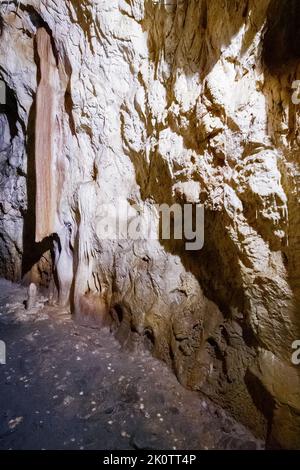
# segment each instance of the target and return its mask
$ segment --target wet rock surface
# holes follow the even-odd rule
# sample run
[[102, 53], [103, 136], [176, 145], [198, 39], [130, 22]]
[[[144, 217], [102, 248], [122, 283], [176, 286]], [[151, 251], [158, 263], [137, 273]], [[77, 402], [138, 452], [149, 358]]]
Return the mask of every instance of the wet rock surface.
[[26, 288], [0, 280], [0, 338], [7, 344], [7, 365], [0, 365], [0, 449], [210, 449], [260, 449], [264, 447], [250, 432], [207, 399], [194, 392], [187, 391], [179, 384], [174, 375], [165, 365], [145, 352], [137, 354], [122, 350], [119, 344], [109, 332], [83, 327], [75, 324], [67, 311], [47, 304], [41, 297], [32, 311], [25, 310]]

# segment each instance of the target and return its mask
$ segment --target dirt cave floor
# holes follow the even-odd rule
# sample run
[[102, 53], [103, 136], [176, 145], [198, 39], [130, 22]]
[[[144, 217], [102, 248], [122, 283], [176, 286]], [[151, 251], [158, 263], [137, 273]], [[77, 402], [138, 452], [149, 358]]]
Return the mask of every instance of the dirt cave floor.
[[40, 301], [32, 311], [26, 311], [24, 305], [28, 289], [0, 279], [0, 339], [6, 343], [7, 352], [6, 365], [0, 365], [0, 449], [103, 449], [107, 450], [144, 449], [188, 450], [205, 449], [262, 449], [264, 445], [244, 427], [236, 422], [221, 409], [197, 393], [186, 390], [180, 385], [172, 372], [161, 362], [151, 357], [149, 353], [133, 354], [122, 350], [119, 344], [109, 332], [82, 327], [74, 323], [68, 312]]

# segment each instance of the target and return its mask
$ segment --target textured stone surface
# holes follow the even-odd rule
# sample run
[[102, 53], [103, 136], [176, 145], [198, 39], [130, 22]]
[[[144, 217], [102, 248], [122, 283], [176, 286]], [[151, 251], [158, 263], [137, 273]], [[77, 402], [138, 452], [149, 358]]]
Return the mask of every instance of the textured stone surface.
[[112, 336], [107, 329], [102, 331], [83, 327], [74, 323], [67, 310], [45, 304], [45, 299], [38, 298], [37, 307], [29, 311], [24, 309], [23, 300], [27, 289], [0, 279], [0, 320], [1, 336], [8, 346], [8, 364], [0, 366], [0, 449], [74, 449], [99, 450], [168, 449], [172, 450], [215, 449], [264, 449], [263, 442], [253, 436], [250, 431], [209, 400], [183, 388], [168, 367], [141, 350], [128, 354]]
[[[147, 0], [102, 0], [94, 1], [33, 0], [20, 3], [17, 13], [15, 5], [2, 6], [3, 29], [0, 46], [0, 71], [9, 88], [9, 102], [0, 115], [1, 194], [0, 243], [1, 274], [15, 280], [24, 275], [31, 281], [49, 285], [53, 260], [61, 305], [70, 304], [75, 317], [87, 323], [109, 324], [112, 316], [120, 341], [132, 348], [142, 342], [172, 367], [182, 384], [206, 393], [275, 446], [300, 447], [300, 399], [298, 383], [300, 370], [291, 364], [292, 342], [300, 337], [300, 230], [299, 107], [291, 102], [293, 80], [297, 78], [297, 56], [284, 42], [279, 26], [293, 25], [293, 1], [177, 0], [166, 6]], [[205, 246], [197, 253], [185, 251], [183, 243], [176, 241], [103, 241], [97, 236], [102, 202], [116, 204], [119, 199], [129, 206], [137, 203], [145, 215], [154, 203], [201, 202], [205, 207]], [[42, 123], [35, 121], [42, 62], [38, 57], [37, 38], [39, 27], [48, 33], [56, 63], [54, 94], [57, 101], [55, 131], [49, 138], [52, 151], [50, 175], [36, 164], [34, 148]], [[51, 220], [53, 235], [35, 243], [35, 228], [48, 213], [35, 212], [37, 179], [38, 187], [55, 186], [55, 216]], [[275, 57], [268, 55], [269, 44], [277, 41], [282, 45]], [[45, 121], [51, 110], [45, 106]]]

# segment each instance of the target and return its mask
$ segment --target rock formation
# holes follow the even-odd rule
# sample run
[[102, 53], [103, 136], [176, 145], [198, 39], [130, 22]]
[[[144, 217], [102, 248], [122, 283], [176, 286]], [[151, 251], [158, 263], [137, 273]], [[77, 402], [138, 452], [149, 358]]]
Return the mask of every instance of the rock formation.
[[[291, 362], [293, 340], [300, 339], [300, 153], [299, 148], [300, 108], [291, 97], [297, 95], [292, 83], [300, 78], [298, 70], [300, 29], [297, 0], [160, 0], [31, 0], [1, 3], [0, 77], [6, 84], [7, 100], [0, 110], [0, 275], [13, 280], [24, 279], [50, 289], [55, 281], [59, 304], [69, 305], [74, 318], [92, 325], [112, 325], [125, 348], [146, 346], [170, 366], [184, 386], [206, 393], [273, 446], [300, 448], [300, 369]], [[109, 239], [99, 236], [103, 222], [102, 205], [116, 206], [120, 201], [133, 217], [150, 218], [154, 204], [203, 204], [205, 208], [205, 243], [201, 251], [187, 251], [182, 240], [155, 240]]]
[[28, 288], [27, 299], [26, 304], [25, 306], [28, 311], [34, 307], [35, 307], [37, 298], [37, 288], [35, 284], [33, 283], [31, 283]]

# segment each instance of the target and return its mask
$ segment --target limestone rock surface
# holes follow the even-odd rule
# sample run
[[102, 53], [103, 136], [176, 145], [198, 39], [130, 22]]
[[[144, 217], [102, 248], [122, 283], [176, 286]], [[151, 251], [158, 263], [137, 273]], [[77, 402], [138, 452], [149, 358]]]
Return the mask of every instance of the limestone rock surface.
[[[300, 368], [291, 364], [292, 342], [300, 338], [300, 106], [292, 103], [293, 81], [300, 77], [296, 51], [286, 44], [289, 24], [298, 27], [294, 20], [297, 6], [294, 0], [173, 0], [154, 2], [150, 0], [24, 0], [1, 4], [0, 74], [7, 87], [6, 105], [0, 107], [0, 274], [12, 280], [26, 279], [54, 291], [60, 305], [70, 305], [75, 319], [94, 326], [109, 325], [127, 348], [147, 347], [172, 368], [183, 385], [206, 393], [273, 446], [300, 448]], [[121, 203], [132, 215], [146, 221], [155, 204], [203, 204], [205, 208], [205, 243], [201, 251], [186, 251], [184, 242], [161, 240], [103, 239], [100, 235], [103, 205]], [[277, 45], [275, 56], [268, 52], [271, 43]]]

